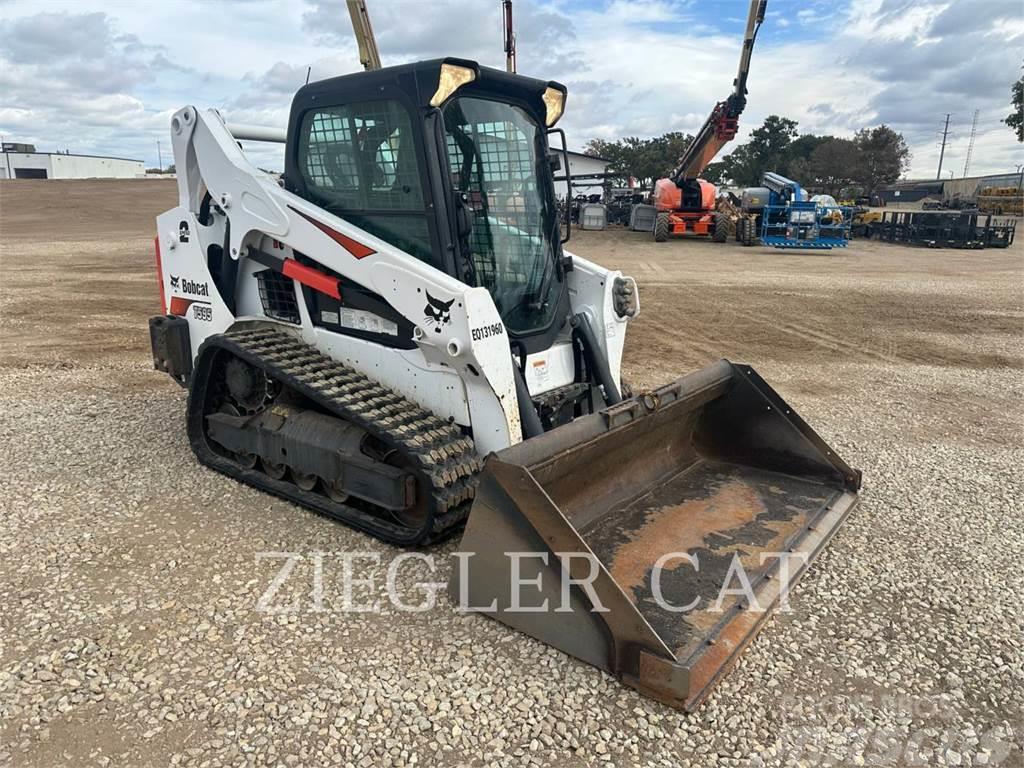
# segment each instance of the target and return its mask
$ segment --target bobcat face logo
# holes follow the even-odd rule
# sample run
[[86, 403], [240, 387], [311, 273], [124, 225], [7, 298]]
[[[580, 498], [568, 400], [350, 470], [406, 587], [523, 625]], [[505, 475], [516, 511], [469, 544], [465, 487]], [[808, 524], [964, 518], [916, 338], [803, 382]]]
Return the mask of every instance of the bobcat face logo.
[[450, 309], [455, 300], [454, 298], [446, 302], [433, 297], [427, 292], [426, 294], [428, 302], [424, 308], [425, 318], [425, 325], [432, 326], [435, 333], [440, 333], [443, 326], [451, 324], [451, 318]]
[[180, 277], [175, 277], [177, 276], [170, 275], [170, 283], [172, 290], [178, 290], [179, 286]]

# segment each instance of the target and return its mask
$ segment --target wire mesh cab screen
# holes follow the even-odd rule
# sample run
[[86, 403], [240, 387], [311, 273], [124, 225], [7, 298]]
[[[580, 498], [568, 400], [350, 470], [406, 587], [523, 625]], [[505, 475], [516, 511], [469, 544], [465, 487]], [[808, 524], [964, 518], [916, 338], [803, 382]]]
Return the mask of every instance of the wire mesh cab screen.
[[298, 165], [315, 203], [422, 260], [436, 265], [430, 238], [410, 116], [402, 104], [392, 99], [316, 108], [304, 114], [300, 136]]
[[507, 326], [514, 332], [526, 333], [550, 326], [561, 291], [561, 279], [555, 266], [555, 251], [551, 240], [555, 211], [539, 188], [538, 135], [540, 129], [524, 110], [509, 104], [470, 97], [452, 99], [443, 110], [450, 172], [454, 188], [468, 196], [473, 222], [469, 243], [477, 284], [489, 290]]

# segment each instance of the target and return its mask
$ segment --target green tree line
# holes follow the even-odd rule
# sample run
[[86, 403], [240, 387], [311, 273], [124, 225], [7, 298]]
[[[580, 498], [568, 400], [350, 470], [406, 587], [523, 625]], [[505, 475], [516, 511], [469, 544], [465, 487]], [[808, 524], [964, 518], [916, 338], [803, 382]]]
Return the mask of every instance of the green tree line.
[[[729, 154], [708, 166], [702, 177], [715, 183], [745, 187], [758, 185], [767, 170], [795, 179], [810, 190], [837, 195], [844, 187], [857, 186], [869, 194], [882, 184], [895, 182], [909, 166], [910, 152], [902, 135], [886, 125], [863, 129], [850, 138], [797, 133], [797, 121], [771, 114], [752, 134], [749, 141], [738, 146]], [[584, 152], [610, 160], [609, 172], [635, 177], [645, 189], [670, 172], [693, 137], [679, 132], [671, 132], [659, 137], [647, 139], [631, 137], [612, 142], [596, 139], [587, 143]]]
[[1011, 86], [1011, 100], [1013, 111], [1002, 121], [1013, 130], [1018, 142], [1024, 142], [1024, 77], [1022, 77]]

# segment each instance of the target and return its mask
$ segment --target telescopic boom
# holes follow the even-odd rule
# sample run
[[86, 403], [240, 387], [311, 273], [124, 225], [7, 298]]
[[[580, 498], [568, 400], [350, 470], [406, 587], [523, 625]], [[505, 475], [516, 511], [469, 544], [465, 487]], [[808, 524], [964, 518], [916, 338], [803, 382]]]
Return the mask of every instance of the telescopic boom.
[[712, 161], [724, 145], [734, 138], [738, 129], [738, 118], [745, 108], [747, 91], [746, 86], [753, 46], [759, 29], [765, 17], [767, 0], [751, 0], [744, 40], [737, 75], [734, 81], [734, 90], [725, 101], [718, 102], [690, 145], [680, 158], [675, 169], [669, 177], [674, 181], [697, 178]]
[[382, 68], [381, 61], [372, 27], [366, 6], [365, 0], [346, 0], [359, 50], [360, 61], [366, 70], [374, 70]]

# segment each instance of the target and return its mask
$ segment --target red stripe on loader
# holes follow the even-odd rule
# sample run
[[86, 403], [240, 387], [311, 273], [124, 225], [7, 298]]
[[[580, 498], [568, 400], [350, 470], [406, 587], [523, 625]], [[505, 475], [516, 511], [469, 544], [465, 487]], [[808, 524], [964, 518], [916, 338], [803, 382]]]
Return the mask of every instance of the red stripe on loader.
[[169, 314], [184, 317], [187, 313], [189, 308], [196, 300], [187, 298], [174, 296], [171, 298]]
[[162, 271], [162, 263], [159, 236], [155, 236], [154, 239], [156, 266], [160, 297], [161, 314], [167, 315], [167, 306], [164, 285], [164, 277]]
[[283, 261], [282, 273], [319, 292], [337, 299], [341, 299], [339, 280], [324, 273], [300, 263], [293, 259], [288, 259]]
[[361, 259], [377, 252], [375, 250], [333, 229], [327, 225], [289, 205], [289, 208], [307, 220], [348, 251], [353, 256], [357, 259]]

